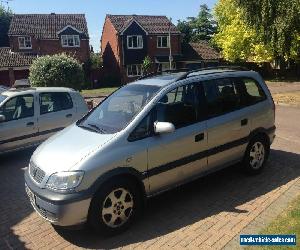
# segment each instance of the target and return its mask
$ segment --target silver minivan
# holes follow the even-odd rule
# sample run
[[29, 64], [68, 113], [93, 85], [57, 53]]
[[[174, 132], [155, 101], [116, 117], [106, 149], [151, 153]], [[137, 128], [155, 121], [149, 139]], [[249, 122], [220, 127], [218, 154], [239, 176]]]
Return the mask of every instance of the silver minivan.
[[86, 223], [104, 234], [116, 234], [127, 228], [137, 216], [147, 198], [230, 165], [238, 163], [247, 173], [256, 174], [262, 171], [268, 157], [271, 145], [275, 136], [275, 106], [268, 88], [257, 72], [226, 68], [217, 68], [186, 72], [168, 72], [146, 77], [122, 87], [107, 98], [91, 112], [77, 122], [47, 140], [35, 151], [25, 172], [26, 191], [34, 208], [43, 218], [56, 225], [71, 226]]

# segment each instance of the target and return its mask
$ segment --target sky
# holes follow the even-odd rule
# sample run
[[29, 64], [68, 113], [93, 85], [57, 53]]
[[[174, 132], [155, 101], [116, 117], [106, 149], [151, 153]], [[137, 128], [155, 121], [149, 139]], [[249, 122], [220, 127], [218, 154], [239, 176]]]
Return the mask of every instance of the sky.
[[[128, 14], [161, 15], [165, 15], [172, 18], [174, 24], [176, 24], [179, 19], [183, 20], [188, 17], [197, 15], [201, 4], [207, 4], [211, 9], [217, 1], [215, 0], [205, 0], [207, 1], [199, 0], [109, 0], [105, 1], [101, 0], [25, 0], [9, 0], [9, 6], [15, 14], [19, 14], [40, 13], [38, 14], [61, 13], [68, 13], [72, 14], [76, 13], [85, 14], [87, 19], [90, 38], [90, 43], [94, 48], [95, 51], [99, 51], [101, 35], [106, 14]], [[8, 0], [0, 0], [0, 2], [5, 2]]]

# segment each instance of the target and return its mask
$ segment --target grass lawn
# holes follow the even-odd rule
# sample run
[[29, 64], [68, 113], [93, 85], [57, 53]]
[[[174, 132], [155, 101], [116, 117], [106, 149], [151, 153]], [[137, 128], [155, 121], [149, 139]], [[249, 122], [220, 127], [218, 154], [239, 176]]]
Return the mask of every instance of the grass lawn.
[[[259, 233], [262, 234], [296, 234], [297, 242], [297, 246], [290, 247], [284, 246], [269, 246], [259, 247], [256, 249], [267, 250], [275, 250], [296, 249], [300, 249], [300, 196], [298, 196], [298, 198], [292, 202], [284, 212], [280, 215], [268, 226], [263, 230]], [[249, 247], [246, 249], [254, 249], [254, 247]]]
[[300, 106], [300, 91], [294, 91], [296, 92], [291, 92], [275, 94], [273, 96], [275, 103], [279, 103], [290, 105]]
[[83, 90], [82, 89], [81, 94], [86, 97], [90, 96], [94, 97], [95, 96], [106, 96], [110, 94], [118, 88], [116, 87], [108, 87], [104, 88], [95, 89], [87, 90]]

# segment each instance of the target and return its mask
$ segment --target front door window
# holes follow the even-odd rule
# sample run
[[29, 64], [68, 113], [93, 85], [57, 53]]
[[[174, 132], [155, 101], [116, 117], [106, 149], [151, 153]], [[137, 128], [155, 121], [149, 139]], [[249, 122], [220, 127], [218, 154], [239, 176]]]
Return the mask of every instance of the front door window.
[[33, 95], [24, 95], [20, 96], [14, 97], [8, 100], [0, 109], [0, 115], [4, 115], [5, 117], [5, 121], [17, 120], [20, 119], [34, 116], [34, 99]]

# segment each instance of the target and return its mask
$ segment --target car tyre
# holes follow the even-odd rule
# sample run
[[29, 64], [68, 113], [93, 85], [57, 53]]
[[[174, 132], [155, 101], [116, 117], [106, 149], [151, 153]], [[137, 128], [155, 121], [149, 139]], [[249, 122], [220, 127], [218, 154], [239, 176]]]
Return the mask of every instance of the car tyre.
[[268, 158], [270, 150], [270, 145], [264, 136], [255, 136], [249, 143], [246, 150], [244, 158], [242, 164], [243, 169], [247, 174], [254, 175], [261, 173], [263, 169], [264, 168]]
[[139, 188], [137, 184], [131, 180], [126, 178], [115, 178], [110, 180], [100, 187], [99, 191], [95, 194], [91, 202], [88, 217], [88, 224], [95, 230], [105, 236], [110, 236], [121, 233], [129, 227], [140, 213], [142, 205], [141, 193]]

